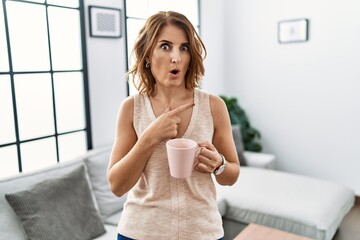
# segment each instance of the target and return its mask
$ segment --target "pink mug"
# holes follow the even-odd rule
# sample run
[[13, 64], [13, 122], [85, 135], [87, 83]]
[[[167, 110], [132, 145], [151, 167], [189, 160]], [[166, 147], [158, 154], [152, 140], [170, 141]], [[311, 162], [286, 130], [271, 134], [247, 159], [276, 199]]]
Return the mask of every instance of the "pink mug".
[[166, 146], [169, 165], [170, 171], [171, 176], [175, 178], [187, 178], [191, 176], [194, 165], [195, 158], [197, 149], [199, 148], [197, 143], [194, 140], [182, 138], [178, 138], [176, 139], [172, 139], [166, 142]]

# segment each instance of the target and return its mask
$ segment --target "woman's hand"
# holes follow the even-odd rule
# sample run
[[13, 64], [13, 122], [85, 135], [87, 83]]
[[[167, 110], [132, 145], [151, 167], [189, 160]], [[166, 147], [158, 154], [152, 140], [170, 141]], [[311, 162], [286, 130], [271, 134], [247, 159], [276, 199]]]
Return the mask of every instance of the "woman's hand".
[[220, 155], [214, 145], [209, 142], [205, 141], [207, 142], [202, 142], [198, 144], [200, 148], [199, 152], [196, 159], [195, 167], [194, 169], [199, 172], [204, 173], [213, 173], [218, 167], [222, 165], [222, 159]]
[[177, 125], [181, 120], [178, 115], [184, 111], [193, 107], [195, 103], [185, 104], [171, 111], [168, 109], [146, 128], [140, 138], [137, 137], [135, 130], [133, 126], [134, 97], [128, 97], [122, 104], [119, 111], [117, 122], [117, 126], [114, 144], [108, 168], [108, 179], [111, 190], [116, 196], [121, 196], [130, 190], [138, 181], [145, 168], [146, 164], [152, 153], [156, 144], [163, 140], [176, 137], [177, 133]]
[[178, 133], [178, 125], [181, 121], [181, 118], [177, 116], [182, 112], [191, 108], [196, 104], [194, 103], [188, 103], [190, 104], [185, 104], [176, 108], [172, 110], [168, 108], [153, 122], [147, 127], [143, 133], [143, 136], [146, 136], [148, 140], [152, 141], [155, 144], [168, 139], [175, 138]]

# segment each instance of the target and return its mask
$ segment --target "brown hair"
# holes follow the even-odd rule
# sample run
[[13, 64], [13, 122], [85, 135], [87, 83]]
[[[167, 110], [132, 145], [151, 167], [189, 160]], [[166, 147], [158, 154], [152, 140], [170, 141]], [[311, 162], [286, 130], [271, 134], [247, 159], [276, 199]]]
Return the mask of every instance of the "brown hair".
[[163, 11], [149, 17], [142, 29], [140, 31], [132, 52], [132, 56], [136, 57], [133, 65], [127, 73], [127, 77], [131, 76], [138, 91], [143, 94], [152, 95], [155, 93], [155, 79], [151, 72], [150, 68], [146, 68], [146, 59], [150, 56], [155, 45], [160, 31], [167, 25], [174, 25], [184, 30], [189, 42], [189, 52], [191, 57], [188, 70], [185, 76], [185, 88], [192, 89], [199, 86], [199, 82], [204, 75], [205, 68], [204, 70], [203, 60], [206, 56], [206, 49], [202, 41], [190, 21], [183, 15], [174, 11], [163, 12]]

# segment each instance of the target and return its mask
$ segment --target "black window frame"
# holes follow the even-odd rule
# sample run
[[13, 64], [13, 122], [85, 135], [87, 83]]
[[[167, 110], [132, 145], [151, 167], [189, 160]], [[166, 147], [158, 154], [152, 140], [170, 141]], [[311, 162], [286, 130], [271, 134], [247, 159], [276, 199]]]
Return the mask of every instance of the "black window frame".
[[[21, 152], [21, 144], [40, 140], [48, 138], [55, 138], [56, 148], [56, 156], [57, 162], [60, 162], [59, 149], [59, 143], [58, 138], [61, 136], [78, 132], [85, 132], [87, 151], [93, 148], [91, 127], [89, 87], [87, 61], [86, 44], [85, 21], [85, 13], [83, 0], [79, 0], [79, 7], [69, 7], [60, 5], [48, 4], [46, 0], [44, 3], [32, 2], [20, 0], [10, 0], [13, 2], [20, 2], [28, 4], [33, 4], [44, 5], [46, 10], [47, 38], [48, 40], [50, 71], [14, 71], [11, 51], [9, 27], [6, 5], [7, 0], [2, 0], [3, 8], [4, 25], [8, 54], [9, 72], [0, 72], [0, 75], [4, 75], [9, 76], [11, 89], [13, 108], [14, 125], [15, 135], [15, 141], [2, 144], [0, 144], [0, 148], [12, 146], [16, 146], [18, 159], [18, 171], [19, 173], [23, 172]], [[16, 74], [37, 74], [40, 73], [49, 73], [51, 77], [51, 90], [53, 105], [54, 134], [47, 135], [39, 137], [24, 140], [20, 140], [19, 131], [18, 116], [16, 100], [16, 96], [14, 76]], [[80, 21], [80, 36], [82, 56], [82, 69], [70, 70], [53, 70], [52, 59], [51, 53], [52, 54], [50, 38], [50, 29], [48, 11], [48, 7], [53, 7], [77, 10], [79, 11]], [[57, 128], [56, 107], [56, 101], [54, 91], [54, 73], [65, 73], [67, 72], [78, 72], [82, 73], [83, 79], [83, 85], [85, 121], [85, 127], [83, 128], [59, 133]]]

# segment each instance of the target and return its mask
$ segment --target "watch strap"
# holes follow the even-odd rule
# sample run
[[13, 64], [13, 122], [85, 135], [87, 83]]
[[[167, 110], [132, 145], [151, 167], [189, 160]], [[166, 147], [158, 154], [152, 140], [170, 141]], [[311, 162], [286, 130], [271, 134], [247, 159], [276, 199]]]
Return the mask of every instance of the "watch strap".
[[217, 168], [215, 169], [213, 173], [216, 175], [219, 175], [224, 171], [227, 164], [227, 162], [225, 158], [222, 154], [218, 154], [221, 156], [222, 160], [222, 165], [221, 165]]

